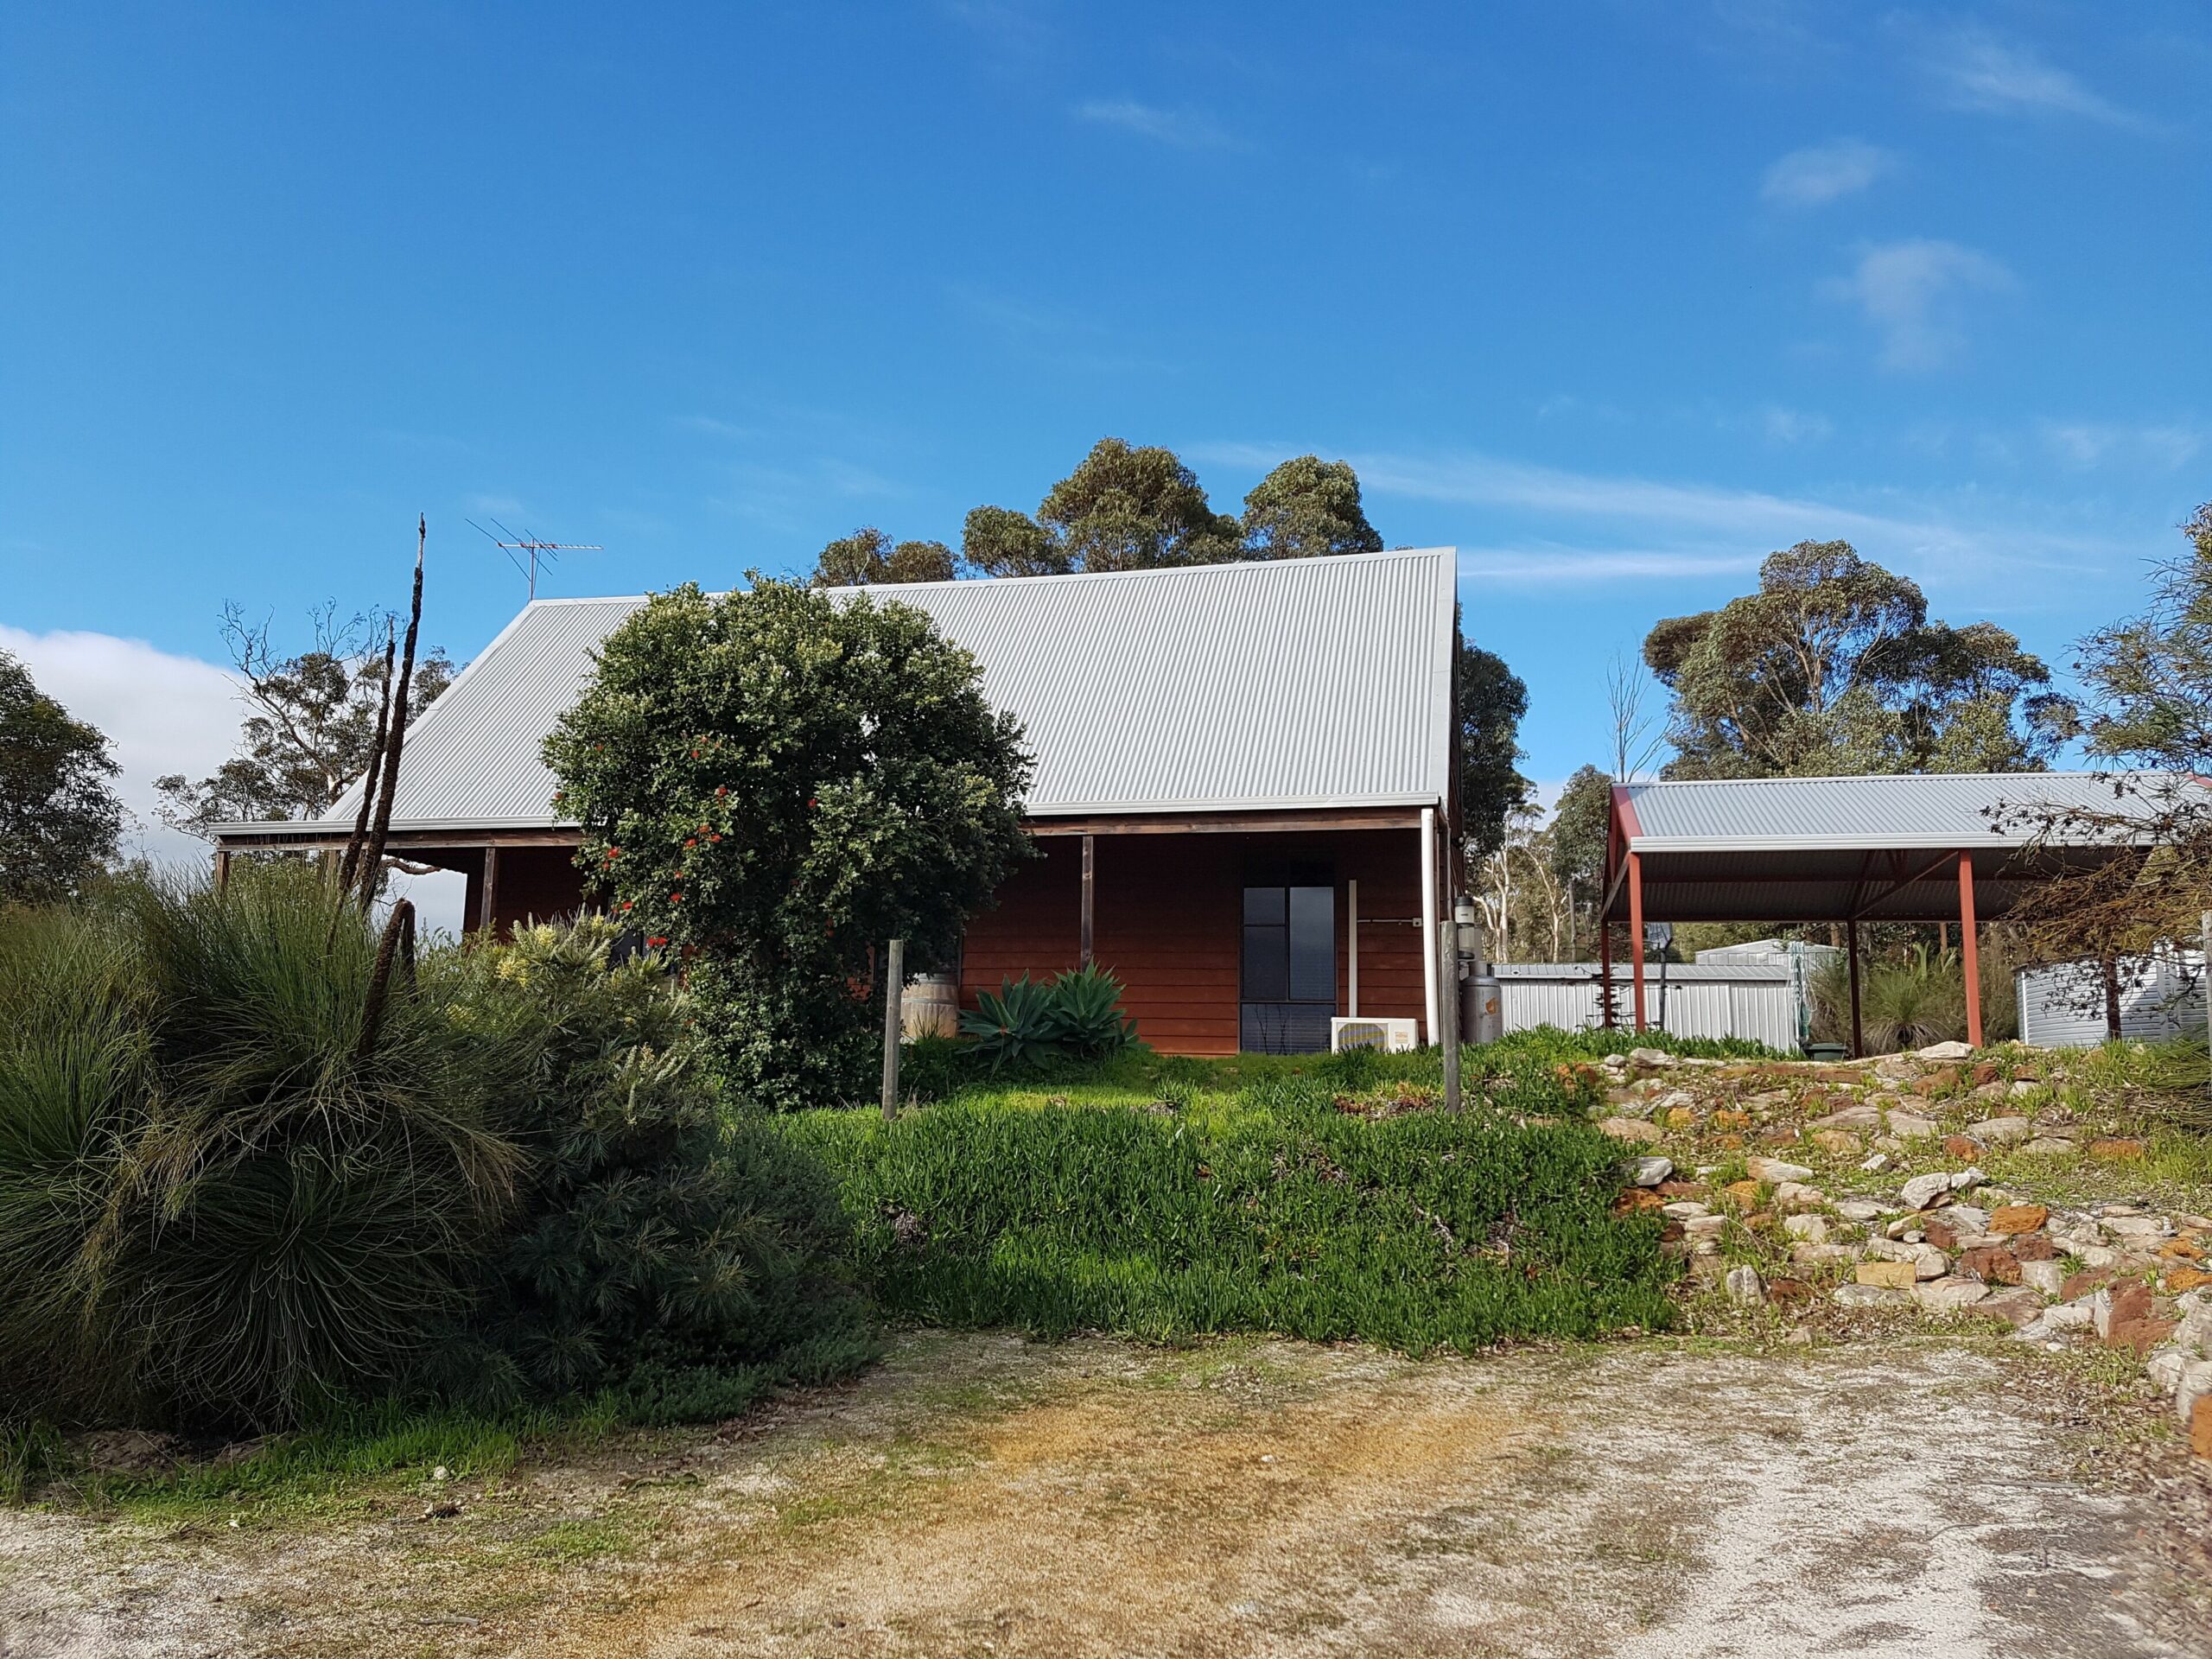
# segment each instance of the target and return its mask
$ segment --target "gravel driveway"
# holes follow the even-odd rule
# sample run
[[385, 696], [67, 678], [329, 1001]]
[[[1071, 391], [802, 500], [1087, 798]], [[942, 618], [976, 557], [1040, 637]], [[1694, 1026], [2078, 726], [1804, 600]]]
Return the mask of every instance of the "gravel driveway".
[[1760, 1354], [1664, 1342], [1421, 1363], [1363, 1349], [1236, 1341], [1175, 1352], [1101, 1340], [1035, 1345], [1002, 1336], [917, 1334], [869, 1377], [728, 1429], [645, 1437], [484, 1483], [456, 1483], [457, 1518], [423, 1521], [426, 1487], [391, 1485], [302, 1517], [153, 1525], [24, 1512], [0, 1514], [0, 1654], [15, 1655], [1008, 1655], [2013, 1656], [2202, 1655], [2211, 1650], [2203, 1528], [2212, 1481], [2172, 1451], [2130, 1452], [2081, 1415], [2037, 1358], [1927, 1343], [1829, 1344]]

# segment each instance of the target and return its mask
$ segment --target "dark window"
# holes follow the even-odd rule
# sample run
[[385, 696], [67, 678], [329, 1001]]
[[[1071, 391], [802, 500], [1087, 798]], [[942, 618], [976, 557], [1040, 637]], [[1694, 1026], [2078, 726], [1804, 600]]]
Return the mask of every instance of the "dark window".
[[1243, 897], [1240, 1047], [1252, 1052], [1307, 1052], [1325, 1050], [1336, 1004], [1335, 897], [1332, 885], [1286, 883], [1246, 886]]

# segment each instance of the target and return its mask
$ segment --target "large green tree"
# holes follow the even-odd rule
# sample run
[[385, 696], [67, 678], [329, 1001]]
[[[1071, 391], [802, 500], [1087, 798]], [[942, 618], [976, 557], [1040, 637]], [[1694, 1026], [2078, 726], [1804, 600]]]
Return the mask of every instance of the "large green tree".
[[[310, 611], [308, 643], [293, 652], [272, 643], [268, 622], [251, 622], [238, 605], [226, 607], [220, 631], [239, 679], [245, 714], [235, 753], [210, 776], [194, 781], [180, 772], [156, 779], [163, 821], [197, 835], [213, 823], [319, 817], [371, 763], [385, 677], [388, 617], [361, 614], [342, 618], [333, 603]], [[410, 724], [450, 684], [457, 671], [442, 650], [434, 649], [415, 663], [408, 697]]]
[[1459, 740], [1462, 852], [1470, 864], [1503, 846], [1510, 817], [1527, 804], [1531, 785], [1518, 770], [1517, 728], [1529, 707], [1526, 684], [1495, 654], [1470, 642], [1455, 632], [1456, 656], [1453, 689]]
[[1032, 772], [1018, 724], [985, 702], [973, 656], [944, 639], [920, 610], [863, 595], [846, 599], [756, 577], [752, 590], [712, 599], [690, 585], [652, 598], [604, 642], [592, 683], [545, 741], [561, 810], [582, 826], [579, 865], [621, 919], [689, 960], [688, 980], [710, 1019], [725, 1077], [755, 1101], [778, 1108], [854, 1098], [865, 1084], [874, 1042], [868, 993], [881, 943], [901, 937], [918, 972], [950, 961], [968, 917], [984, 906], [1027, 847], [1018, 811]]
[[2200, 506], [2182, 528], [2190, 544], [2188, 554], [2159, 566], [2153, 574], [2151, 603], [2141, 613], [2094, 632], [2080, 642], [2077, 671], [2086, 693], [2080, 713], [2079, 729], [2092, 753], [2111, 760], [2198, 774], [2212, 773], [2212, 502]]
[[1310, 454], [1287, 461], [1274, 468], [1245, 498], [1242, 524], [1247, 557], [1290, 558], [1380, 550], [1383, 542], [1364, 515], [1358, 478], [1348, 461], [1327, 461]]
[[999, 506], [982, 506], [968, 514], [962, 550], [970, 563], [988, 575], [1019, 575], [1144, 569], [1213, 563], [1239, 557], [1244, 541], [1236, 519], [1214, 512], [1192, 470], [1167, 448], [1130, 445], [1121, 438], [1103, 438], [1070, 475], [1053, 486], [1033, 518]]
[[1761, 567], [1759, 589], [1713, 611], [1661, 621], [1645, 639], [1644, 660], [1673, 696], [1668, 735], [1678, 753], [1664, 771], [1675, 779], [2034, 769], [2045, 765], [2063, 734], [2064, 701], [2044, 691], [2050, 671], [2010, 633], [1989, 622], [1957, 627], [1929, 620], [1927, 601], [1917, 585], [1860, 557], [1847, 542], [1804, 543], [1770, 556]]
[[818, 558], [812, 582], [817, 587], [850, 587], [954, 580], [959, 574], [957, 556], [943, 543], [929, 540], [895, 542], [881, 530], [868, 525], [828, 543]]
[[125, 814], [108, 781], [118, 772], [102, 733], [72, 717], [60, 702], [39, 690], [29, 673], [15, 657], [0, 651], [0, 904], [46, 902], [67, 897], [115, 855]]

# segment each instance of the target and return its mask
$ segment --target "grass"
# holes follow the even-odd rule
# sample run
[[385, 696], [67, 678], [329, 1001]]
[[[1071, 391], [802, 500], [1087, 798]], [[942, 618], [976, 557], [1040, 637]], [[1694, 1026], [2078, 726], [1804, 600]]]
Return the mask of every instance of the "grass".
[[1672, 1268], [1659, 1255], [1657, 1221], [1611, 1214], [1623, 1151], [1586, 1122], [1597, 1085], [1573, 1065], [1626, 1041], [1537, 1032], [1466, 1053], [1467, 1109], [1453, 1115], [1434, 1109], [1442, 1063], [1435, 1053], [1188, 1060], [1135, 1053], [1051, 1081], [970, 1084], [889, 1125], [871, 1113], [823, 1111], [785, 1120], [785, 1131], [836, 1172], [856, 1234], [855, 1266], [894, 1317], [957, 1326], [1007, 1325], [1044, 1337], [1096, 1330], [1157, 1341], [1236, 1332], [1465, 1351], [1519, 1337], [1585, 1338], [1666, 1324]]

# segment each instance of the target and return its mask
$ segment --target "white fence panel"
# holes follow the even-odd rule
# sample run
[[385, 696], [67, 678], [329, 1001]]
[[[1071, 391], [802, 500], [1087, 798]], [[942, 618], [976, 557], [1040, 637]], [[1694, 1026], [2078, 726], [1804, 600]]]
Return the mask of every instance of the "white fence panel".
[[[2094, 958], [2018, 970], [2016, 982], [2021, 1040], [2042, 1047], [2088, 1047], [2107, 1039], [2101, 971]], [[2206, 991], [2198, 954], [2191, 951], [2179, 957], [2123, 957], [2119, 963], [2123, 1039], [2156, 1041], [2184, 1034], [2202, 1034], [2205, 1029]]]
[[[1783, 963], [1732, 963], [1722, 965], [1667, 964], [1663, 998], [1658, 965], [1647, 968], [1645, 994], [1647, 1021], [1678, 1037], [1746, 1038], [1788, 1052], [1799, 1046], [1802, 1006], [1789, 965]], [[1548, 1025], [1570, 1030], [1595, 1027], [1603, 1023], [1597, 963], [1497, 963], [1494, 969], [1500, 982], [1503, 1027], [1508, 1032]], [[1615, 964], [1616, 1007], [1624, 1025], [1630, 1019], [1631, 976], [1626, 965]]]

